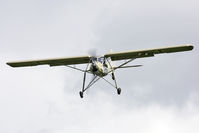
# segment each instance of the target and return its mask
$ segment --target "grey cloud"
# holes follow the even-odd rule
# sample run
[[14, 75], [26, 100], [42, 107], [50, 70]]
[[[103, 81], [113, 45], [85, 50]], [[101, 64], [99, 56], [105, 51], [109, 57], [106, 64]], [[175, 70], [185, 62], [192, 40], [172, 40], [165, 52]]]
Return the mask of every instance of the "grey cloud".
[[[172, 1], [167, 1], [162, 3], [162, 1], [151, 1], [147, 5], [145, 2], [125, 1], [113, 9], [103, 16], [104, 19], [110, 20], [104, 24], [101, 29], [96, 29], [95, 33], [100, 38], [96, 45], [103, 52], [108, 52], [107, 49], [113, 49], [117, 51], [134, 50], [146, 48], [152, 48], [189, 43], [193, 43], [195, 47], [194, 51], [185, 53], [167, 54], [160, 56], [159, 55], [149, 59], [142, 59], [139, 61], [134, 61], [144, 65], [144, 67], [133, 70], [124, 70], [124, 72], [118, 72], [118, 77], [121, 82], [121, 86], [123, 86], [128, 96], [128, 98], [124, 101], [128, 103], [132, 99], [136, 100], [139, 103], [144, 105], [152, 102], [169, 105], [172, 104], [183, 105], [193, 92], [194, 93], [199, 94], [198, 87], [197, 68], [199, 64], [197, 60], [199, 56], [197, 47], [199, 42], [197, 37], [198, 33], [198, 26], [199, 18], [197, 14], [198, 9], [196, 5], [198, 1], [184, 1], [178, 6], [179, 1], [174, 2]], [[136, 96], [136, 88], [144, 88], [147, 90], [144, 94]], [[194, 5], [190, 8], [185, 8], [188, 3]], [[130, 83], [125, 79], [131, 79]], [[132, 97], [133, 94], [136, 97]]]
[[[0, 15], [1, 19], [0, 24], [0, 67], [1, 71], [0, 78], [0, 126], [1, 124], [0, 132], [10, 133], [11, 132], [46, 132], [50, 133], [59, 132], [122, 132], [159, 132], [163, 131], [172, 132], [181, 132], [185, 131], [198, 132], [198, 128], [196, 124], [198, 123], [198, 77], [197, 70], [199, 66], [198, 61], [198, 20], [198, 1], [191, 0], [163, 1], [151, 0], [153, 1], [125, 1], [115, 0], [93, 1], [89, 0], [85, 1], [15, 1], [0, 1]], [[5, 62], [13, 60], [68, 56], [74, 56], [88, 54], [89, 49], [97, 49], [99, 55], [109, 52], [111, 48], [114, 51], [121, 51], [160, 47], [174, 45], [184, 43], [194, 43], [195, 49], [191, 52], [171, 54], [159, 55], [152, 58], [135, 60], [132, 64], [143, 64], [144, 66], [140, 68], [122, 70], [118, 70], [116, 74], [119, 86], [122, 88], [122, 95], [118, 96], [113, 88], [101, 81], [91, 88], [86, 94], [84, 99], [80, 99], [78, 93], [82, 86], [82, 74], [64, 67], [53, 67], [41, 66], [29, 68], [24, 68], [14, 69], [7, 66]]]

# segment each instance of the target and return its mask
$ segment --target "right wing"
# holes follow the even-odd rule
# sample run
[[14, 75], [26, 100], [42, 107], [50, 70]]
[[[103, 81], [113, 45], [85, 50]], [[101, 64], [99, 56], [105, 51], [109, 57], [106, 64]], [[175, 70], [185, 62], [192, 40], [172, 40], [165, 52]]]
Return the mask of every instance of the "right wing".
[[155, 55], [155, 54], [170, 53], [179, 52], [192, 50], [193, 48], [193, 46], [191, 45], [181, 45], [179, 46], [168, 47], [160, 48], [150, 49], [142, 50], [132, 51], [122, 52], [110, 53], [105, 55], [105, 57], [111, 57], [111, 58], [113, 61], [118, 60], [133, 59], [147, 57], [151, 57]]
[[45, 65], [55, 66], [66, 65], [80, 64], [89, 63], [90, 61], [90, 57], [88, 56], [80, 56], [78, 57], [59, 58], [52, 59], [36, 60], [22, 61], [12, 62], [8, 62], [7, 64], [12, 67], [23, 67], [30, 66]]

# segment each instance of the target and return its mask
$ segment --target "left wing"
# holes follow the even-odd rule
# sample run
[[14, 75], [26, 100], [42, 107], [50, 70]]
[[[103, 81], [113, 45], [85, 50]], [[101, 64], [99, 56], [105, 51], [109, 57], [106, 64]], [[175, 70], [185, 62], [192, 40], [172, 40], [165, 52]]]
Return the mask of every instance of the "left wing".
[[30, 66], [45, 65], [56, 66], [65, 65], [80, 64], [89, 63], [90, 61], [90, 57], [88, 56], [80, 56], [78, 57], [59, 58], [52, 59], [36, 60], [22, 61], [12, 62], [8, 62], [7, 64], [12, 67], [23, 67]]
[[133, 51], [121, 52], [106, 54], [105, 57], [111, 57], [111, 58], [113, 61], [118, 60], [131, 59], [140, 58], [147, 57], [151, 57], [155, 55], [155, 54], [170, 53], [179, 52], [192, 50], [193, 48], [193, 46], [191, 45], [179, 45], [181, 46], [167, 47], [161, 48], [151, 49], [141, 50]]

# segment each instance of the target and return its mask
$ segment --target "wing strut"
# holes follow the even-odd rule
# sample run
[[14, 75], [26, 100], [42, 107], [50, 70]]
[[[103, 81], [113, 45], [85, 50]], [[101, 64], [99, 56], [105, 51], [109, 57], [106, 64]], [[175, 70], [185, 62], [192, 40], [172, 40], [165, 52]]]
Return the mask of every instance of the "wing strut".
[[74, 66], [65, 65], [68, 67], [82, 72], [86, 72], [92, 74], [89, 70], [83, 70], [79, 68], [73, 67]]
[[112, 68], [115, 70], [121, 68], [126, 68], [137, 67], [141, 67], [143, 65], [139, 65], [125, 66], [125, 65], [133, 61], [134, 60], [136, 59], [134, 57], [133, 59], [129, 59], [129, 60], [123, 63], [117, 67]]
[[133, 61], [134, 60], [136, 59], [134, 58], [132, 59], [131, 59], [122, 64], [117, 67], [118, 68], [120, 68], [125, 65]]

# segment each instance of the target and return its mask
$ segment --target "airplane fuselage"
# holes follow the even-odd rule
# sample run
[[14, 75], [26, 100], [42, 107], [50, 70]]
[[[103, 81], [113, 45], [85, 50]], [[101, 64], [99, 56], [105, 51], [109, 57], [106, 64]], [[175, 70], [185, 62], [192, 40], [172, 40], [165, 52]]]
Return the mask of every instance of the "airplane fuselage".
[[100, 57], [98, 58], [94, 58], [92, 61], [92, 63], [90, 67], [90, 71], [95, 75], [100, 76], [98, 77], [103, 77], [107, 75], [112, 71], [112, 67], [111, 65], [112, 63], [110, 59], [108, 60], [106, 59], [105, 61], [104, 57]]

